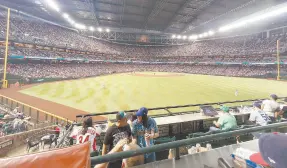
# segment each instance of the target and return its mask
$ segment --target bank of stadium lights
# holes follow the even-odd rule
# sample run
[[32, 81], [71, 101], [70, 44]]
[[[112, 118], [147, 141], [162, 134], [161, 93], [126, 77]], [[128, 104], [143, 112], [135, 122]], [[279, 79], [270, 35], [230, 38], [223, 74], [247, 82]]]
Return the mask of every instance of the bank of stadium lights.
[[76, 23], [75, 26], [77, 29], [85, 30], [86, 28], [86, 26], [85, 25]]
[[242, 20], [236, 21], [228, 25], [223, 26], [219, 28], [219, 32], [224, 32], [232, 30], [238, 28], [246, 26], [246, 25], [255, 23], [259, 21], [266, 20], [276, 16], [280, 15], [284, 13], [287, 13], [287, 6], [285, 5], [280, 8], [277, 8], [272, 10], [266, 11], [263, 13], [257, 15], [253, 17], [248, 18], [244, 20]]
[[189, 35], [189, 40], [197, 40], [198, 39], [198, 35], [191, 35], [190, 37]]
[[60, 9], [57, 3], [53, 0], [46, 0], [46, 2], [50, 8], [58, 12], [60, 12]]
[[110, 30], [109, 27], [108, 29], [107, 27], [106, 32], [108, 32], [109, 34]]
[[211, 30], [208, 32], [208, 36], [209, 35], [211, 36], [215, 34], [215, 32]]
[[99, 28], [96, 29], [100, 32], [104, 31], [103, 30], [103, 29], [99, 27]]
[[181, 39], [182, 37], [183, 36], [179, 35], [178, 34], [177, 39]]
[[183, 40], [187, 39], [187, 36], [184, 35], [182, 38], [183, 38]]
[[89, 29], [90, 31], [94, 31], [95, 30], [94, 27], [90, 26]]
[[68, 17], [70, 16], [66, 13], [62, 13], [64, 14], [62, 16], [66, 19], [70, 18]]

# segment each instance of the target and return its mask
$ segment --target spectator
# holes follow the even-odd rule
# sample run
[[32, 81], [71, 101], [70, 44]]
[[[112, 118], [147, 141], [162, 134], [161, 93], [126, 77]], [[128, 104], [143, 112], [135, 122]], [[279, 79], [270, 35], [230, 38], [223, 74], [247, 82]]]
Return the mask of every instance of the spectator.
[[90, 142], [90, 150], [91, 156], [93, 156], [97, 155], [96, 143], [96, 139], [97, 133], [94, 127], [93, 126], [93, 122], [92, 117], [88, 117], [84, 119], [83, 124], [83, 128], [80, 130], [79, 131], [76, 139], [76, 143], [79, 144], [87, 142]]
[[277, 118], [278, 113], [280, 109], [280, 105], [276, 102], [278, 98], [277, 95], [273, 94], [271, 94], [269, 100], [264, 100], [262, 103], [261, 109], [268, 115], [270, 116], [271, 120], [276, 120]]
[[287, 98], [284, 99], [284, 104], [281, 104], [280, 107], [280, 115], [284, 118], [286, 119], [287, 117]]
[[222, 105], [221, 110], [225, 113], [219, 117], [218, 121], [213, 121], [213, 125], [214, 123], [215, 127], [214, 126], [210, 127], [209, 132], [212, 132], [220, 130], [225, 131], [226, 131], [237, 128], [237, 123], [236, 119], [233, 115], [229, 113], [229, 107], [225, 106], [223, 106]]
[[15, 115], [15, 117], [20, 119], [24, 119], [24, 114], [18, 110], [18, 111]]
[[58, 138], [60, 134], [60, 128], [58, 124], [56, 124], [58, 125], [54, 127], [54, 131], [55, 131], [56, 138]]
[[249, 122], [250, 121], [256, 123], [258, 125], [263, 126], [267, 125], [268, 122], [272, 122], [271, 121], [269, 117], [265, 112], [261, 110], [261, 106], [260, 102], [254, 102], [253, 106], [254, 108], [250, 114]]
[[[108, 154], [111, 154], [123, 151], [126, 151], [140, 149], [140, 147], [136, 144], [132, 144], [134, 143], [127, 144], [128, 139], [121, 139]], [[121, 168], [124, 168], [136, 166], [143, 164], [144, 164], [144, 157], [143, 155], [139, 155], [137, 156], [132, 157], [125, 159], [123, 159]], [[96, 165], [95, 168], [107, 168], [109, 164], [110, 163], [101, 163], [103, 164]]]
[[[126, 138], [130, 140], [131, 138], [131, 131], [130, 127], [127, 123], [127, 120], [126, 115], [124, 111], [120, 111], [116, 116], [116, 118], [117, 122], [108, 128], [105, 135], [103, 144], [102, 155], [108, 154], [107, 153], [109, 147], [109, 150], [113, 149], [116, 144], [122, 139], [124, 139]], [[109, 167], [114, 168], [120, 168], [122, 164], [122, 160], [117, 160], [119, 161], [110, 162]]]
[[[148, 109], [144, 107], [141, 107], [136, 114], [137, 118], [135, 121], [133, 121], [132, 129], [133, 141], [137, 144], [142, 148], [154, 145], [154, 139], [158, 137], [159, 137], [159, 133], [157, 125], [154, 119], [150, 117], [148, 117]], [[149, 153], [145, 154], [145, 163], [148, 163], [156, 161], [156, 159], [155, 152], [151, 153]]]
[[18, 111], [19, 113], [19, 107], [17, 106], [13, 111], [13, 112], [15, 115]]
[[287, 143], [286, 145], [287, 139], [287, 135], [282, 133], [267, 133], [269, 134], [264, 134], [260, 136], [259, 141], [259, 147], [260, 153], [264, 161], [268, 163], [270, 167], [277, 168], [286, 168], [287, 166]]

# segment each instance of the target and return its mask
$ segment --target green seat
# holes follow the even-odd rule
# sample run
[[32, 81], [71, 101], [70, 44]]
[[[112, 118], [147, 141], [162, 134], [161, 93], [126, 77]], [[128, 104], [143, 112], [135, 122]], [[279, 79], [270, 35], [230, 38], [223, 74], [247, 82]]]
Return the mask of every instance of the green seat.
[[159, 144], [171, 142], [176, 140], [176, 137], [174, 136], [172, 137], [162, 137], [155, 139], [155, 144]]

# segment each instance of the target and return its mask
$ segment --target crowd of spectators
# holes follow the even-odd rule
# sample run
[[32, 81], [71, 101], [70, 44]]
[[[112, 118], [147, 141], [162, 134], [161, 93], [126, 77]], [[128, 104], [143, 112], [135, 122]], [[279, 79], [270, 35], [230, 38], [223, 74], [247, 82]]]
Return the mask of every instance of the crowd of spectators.
[[[265, 75], [271, 73], [276, 73], [276, 68], [273, 66], [251, 66], [243, 65], [233, 66], [211, 65], [162, 65], [140, 64], [126, 64], [102, 63], [91, 64], [93, 63], [85, 64], [77, 64], [73, 63], [69, 64], [29, 64], [9, 64], [7, 72], [14, 75], [18, 75], [27, 78], [78, 78], [92, 76], [97, 76], [101, 75], [114, 73], [133, 72], [150, 71], [155, 72], [169, 72], [184, 73], [201, 74], [212, 75], [235, 76], [258, 76]], [[286, 67], [282, 71], [286, 72]]]
[[[144, 63], [138, 64], [110, 64], [106, 63], [88, 64], [58, 64], [54, 63], [40, 64], [10, 64], [8, 68], [8, 73], [30, 78], [75, 78], [99, 75], [113, 73], [143, 71], [166, 72], [180, 72], [198, 74], [220, 75], [233, 76], [244, 76], [265, 75], [269, 73], [276, 73], [275, 67], [269, 66], [252, 66], [247, 63], [274, 63], [276, 60], [275, 51], [276, 53], [276, 40], [281, 39], [281, 52], [285, 52], [286, 44], [286, 37], [284, 33], [279, 36], [271, 35], [269, 39], [257, 35], [241, 36], [212, 40], [198, 41], [188, 45], [172, 46], [141, 46], [117, 44], [94, 39], [86, 36], [79, 32], [41, 21], [24, 17], [20, 15], [12, 15], [11, 20], [11, 34], [10, 38], [16, 42], [22, 42], [66, 48], [84, 51], [90, 51], [98, 54], [91, 55], [85, 54], [79, 54], [48, 50], [42, 50], [34, 48], [10, 47], [9, 56], [43, 57], [54, 58], [61, 58], [93, 60], [102, 60], [102, 62], [117, 61], [137, 61], [148, 62], [149, 64]], [[6, 22], [5, 18], [6, 14], [0, 11], [0, 38], [5, 38], [5, 29]], [[247, 65], [203, 65], [202, 63], [215, 63], [219, 64], [222, 62], [227, 62], [244, 64], [245, 61]], [[178, 63], [195, 63], [200, 61], [202, 64], [186, 65], [181, 65]], [[5, 49], [0, 47], [0, 54], [3, 55]], [[280, 61], [286, 62], [287, 57], [283, 56]], [[160, 62], [162, 64], [153, 64]], [[285, 72], [285, 68], [281, 71]]]
[[27, 131], [28, 129], [28, 125], [30, 118], [30, 117], [25, 116], [21, 111], [19, 107], [17, 107], [12, 111], [8, 108], [2, 105], [0, 105], [0, 137], [11, 134], [20, 132]]
[[[71, 53], [56, 51], [44, 50], [29, 48], [12, 47], [14, 48], [10, 48], [9, 53], [10, 56], [18, 56], [33, 57], [50, 58], [54, 58], [77, 59], [95, 60], [110, 61], [108, 60], [117, 61], [138, 61], [154, 63], [161, 62], [177, 63], [204, 62], [221, 62], [238, 63], [242, 63], [246, 62], [251, 63], [273, 63], [277, 61], [277, 56], [270, 54], [265, 55], [237, 56], [152, 56], [147, 56], [143, 57], [137, 56], [131, 56], [125, 55], [127, 56], [114, 55], [106, 54], [108, 55], [102, 54], [95, 55], [79, 54]], [[287, 61], [287, 56], [281, 56], [280, 59], [283, 63]], [[0, 48], [0, 55], [4, 54], [4, 48]]]
[[[224, 55], [241, 55], [264, 54], [276, 53], [276, 40], [280, 38], [281, 44], [281, 52], [285, 52], [286, 48], [286, 34], [281, 34], [280, 36], [272, 35], [268, 38], [261, 36], [255, 35], [239, 36], [213, 40], [198, 41], [190, 44], [175, 46], [143, 46], [127, 45], [112, 43], [105, 41], [94, 39], [84, 35], [83, 33], [72, 30], [38, 20], [32, 20], [25, 17], [25, 18], [19, 15], [12, 15], [11, 20], [11, 32], [10, 39], [16, 41], [32, 43], [36, 44], [70, 48], [79, 50], [96, 52], [101, 53], [132, 57], [152, 57], [156, 56], [160, 57], [165, 56], [201, 56]], [[0, 13], [0, 38], [5, 38], [5, 32], [6, 26], [5, 13]]]

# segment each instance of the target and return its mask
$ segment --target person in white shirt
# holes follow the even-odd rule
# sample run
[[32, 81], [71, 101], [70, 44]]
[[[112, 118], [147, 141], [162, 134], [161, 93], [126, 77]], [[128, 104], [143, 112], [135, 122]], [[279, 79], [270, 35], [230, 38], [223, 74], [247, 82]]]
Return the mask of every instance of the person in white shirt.
[[13, 110], [13, 114], [17, 114], [15, 113], [19, 112], [19, 107], [17, 107]]
[[264, 100], [262, 103], [261, 108], [265, 113], [271, 117], [275, 117], [276, 119], [277, 115], [276, 113], [280, 111], [280, 107], [279, 103], [276, 102], [278, 98], [277, 95], [273, 94], [272, 95], [271, 93], [270, 98], [269, 100]]
[[251, 112], [250, 116], [249, 121], [254, 122], [259, 125], [262, 126], [264, 126], [268, 124], [268, 122], [272, 122], [271, 121], [269, 117], [265, 112], [260, 109], [261, 108], [261, 104], [258, 102], [254, 102], [253, 106], [254, 108], [255, 109]]
[[96, 144], [96, 137], [99, 136], [100, 133], [93, 127], [93, 121], [91, 117], [88, 117], [84, 119], [83, 124], [83, 128], [79, 130], [78, 134], [76, 138], [76, 144], [87, 143], [85, 142], [90, 142], [90, 150], [91, 156], [97, 155], [98, 150]]

